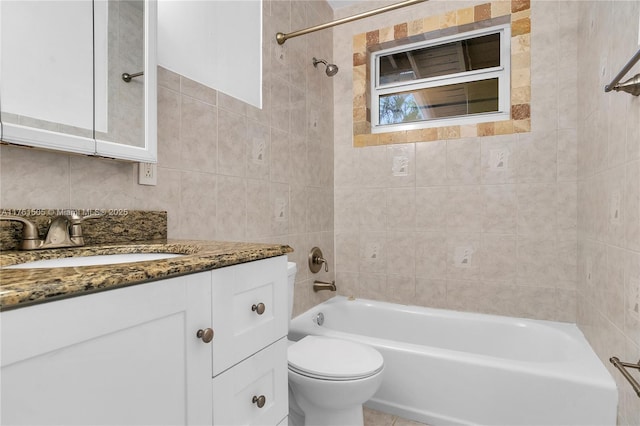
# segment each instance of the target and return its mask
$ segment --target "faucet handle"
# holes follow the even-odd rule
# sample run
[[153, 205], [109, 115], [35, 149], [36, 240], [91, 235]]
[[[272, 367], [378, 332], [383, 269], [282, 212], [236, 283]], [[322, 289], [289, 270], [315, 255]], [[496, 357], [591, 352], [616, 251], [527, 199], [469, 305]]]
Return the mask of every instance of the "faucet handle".
[[105, 214], [106, 213], [99, 212], [83, 216], [79, 215], [77, 211], [72, 211], [71, 214], [66, 215], [67, 219], [68, 218], [72, 225], [77, 225], [81, 224], [84, 220], [93, 219], [99, 218], [104, 216]]
[[324, 263], [325, 272], [328, 272], [328, 264], [327, 260], [323, 256], [322, 251], [317, 247], [313, 247], [310, 252], [308, 258], [308, 262], [311, 272], [315, 273], [319, 272]]
[[40, 239], [37, 227], [33, 222], [25, 218], [19, 216], [9, 215], [0, 215], [0, 220], [9, 221], [15, 221], [23, 223], [22, 240], [19, 247], [23, 250], [30, 250], [40, 248], [43, 244], [43, 240]]
[[100, 218], [106, 214], [99, 212], [83, 216], [80, 216], [77, 211], [74, 211], [70, 214], [66, 216], [70, 222], [71, 226], [69, 235], [74, 244], [79, 246], [84, 245], [84, 241], [82, 229], [81, 225], [84, 220]]

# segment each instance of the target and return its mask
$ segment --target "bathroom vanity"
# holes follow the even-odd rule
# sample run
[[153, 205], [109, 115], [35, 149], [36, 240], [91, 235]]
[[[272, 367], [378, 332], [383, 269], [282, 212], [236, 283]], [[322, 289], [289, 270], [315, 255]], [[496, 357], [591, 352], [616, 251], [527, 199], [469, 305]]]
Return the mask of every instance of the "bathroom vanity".
[[[2, 334], [1, 373], [1, 424], [127, 424], [221, 424], [286, 424], [288, 413], [286, 343], [288, 320], [286, 286], [287, 246], [228, 243], [179, 242], [164, 245], [166, 250], [185, 254], [178, 258], [113, 265], [14, 270], [0, 269], [0, 323]], [[14, 252], [12, 256], [0, 255], [4, 267], [23, 252]]]

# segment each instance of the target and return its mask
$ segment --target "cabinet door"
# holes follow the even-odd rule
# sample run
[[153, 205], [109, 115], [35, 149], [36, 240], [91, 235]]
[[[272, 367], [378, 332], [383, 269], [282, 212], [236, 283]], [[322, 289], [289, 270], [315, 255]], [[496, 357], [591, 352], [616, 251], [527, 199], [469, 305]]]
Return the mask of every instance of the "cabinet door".
[[229, 368], [287, 334], [288, 323], [286, 255], [223, 268], [213, 271], [213, 293], [212, 321], [216, 335], [213, 344], [213, 372], [214, 376]]
[[211, 424], [211, 344], [206, 344], [196, 337], [197, 329], [209, 327], [211, 273], [203, 273], [53, 302], [4, 312], [0, 315], [2, 332], [1, 389], [1, 424], [116, 425]]
[[91, 0], [72, 1], [2, 1], [0, 5], [1, 76], [0, 87], [3, 140], [16, 143], [54, 149], [68, 149], [72, 152], [91, 154], [95, 153], [95, 142], [93, 136], [94, 77], [93, 66], [93, 4]]

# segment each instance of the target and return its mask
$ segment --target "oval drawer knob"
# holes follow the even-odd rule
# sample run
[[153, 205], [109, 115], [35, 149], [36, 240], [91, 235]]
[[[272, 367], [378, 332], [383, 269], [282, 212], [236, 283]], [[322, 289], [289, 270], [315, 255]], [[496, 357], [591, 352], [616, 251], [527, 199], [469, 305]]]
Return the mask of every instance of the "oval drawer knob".
[[199, 329], [196, 334], [197, 337], [201, 339], [205, 343], [210, 343], [212, 340], [214, 336], [214, 332], [212, 328], [207, 328], [205, 329]]
[[266, 402], [266, 397], [263, 395], [258, 396], [253, 396], [252, 402], [254, 403], [260, 408], [264, 407], [264, 406]]
[[253, 304], [251, 310], [255, 312], [259, 315], [262, 315], [265, 311], [265, 304], [263, 303], [259, 303], [257, 304]]

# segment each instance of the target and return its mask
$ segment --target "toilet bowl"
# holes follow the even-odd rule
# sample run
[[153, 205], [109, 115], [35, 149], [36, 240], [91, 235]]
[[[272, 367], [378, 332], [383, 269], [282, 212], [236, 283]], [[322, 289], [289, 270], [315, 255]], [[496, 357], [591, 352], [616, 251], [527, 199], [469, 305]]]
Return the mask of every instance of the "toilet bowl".
[[[290, 342], [288, 349], [289, 400], [290, 410], [289, 424], [297, 426], [308, 425], [328, 425], [363, 426], [362, 404], [373, 396], [381, 384], [384, 364], [382, 355], [372, 347], [339, 339], [316, 336], [307, 336], [297, 342]], [[289, 312], [291, 318], [293, 303], [293, 293], [296, 269], [295, 263], [288, 263]]]

